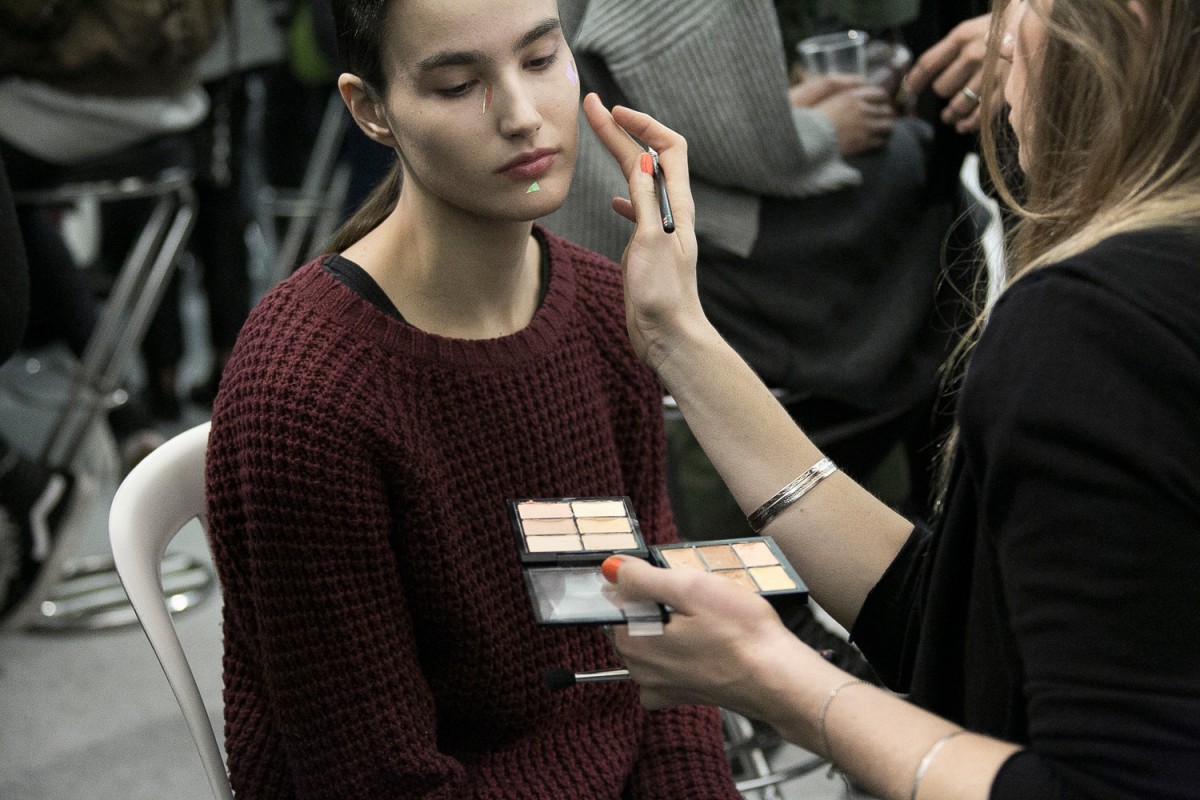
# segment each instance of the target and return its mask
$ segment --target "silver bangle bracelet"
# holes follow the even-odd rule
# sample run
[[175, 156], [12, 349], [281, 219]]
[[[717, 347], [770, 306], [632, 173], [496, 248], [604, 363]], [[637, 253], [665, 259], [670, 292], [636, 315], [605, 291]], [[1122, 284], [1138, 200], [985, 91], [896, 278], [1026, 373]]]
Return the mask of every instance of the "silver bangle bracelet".
[[926, 772], [936, 756], [948, 741], [959, 735], [968, 732], [964, 729], [958, 729], [947, 734], [935, 741], [920, 762], [916, 771], [909, 800], [916, 800], [922, 780]]
[[836, 471], [837, 467], [830, 458], [824, 457], [765, 502], [746, 518], [754, 533], [759, 533], [777, 516], [805, 495], [821, 481]]
[[870, 685], [868, 681], [860, 679], [849, 679], [837, 685], [829, 691], [821, 708], [818, 716], [817, 725], [818, 739], [823, 752], [817, 754], [822, 756], [830, 763], [831, 772], [834, 765], [834, 760], [828, 736], [826, 718], [831, 704], [841, 690], [854, 685]]

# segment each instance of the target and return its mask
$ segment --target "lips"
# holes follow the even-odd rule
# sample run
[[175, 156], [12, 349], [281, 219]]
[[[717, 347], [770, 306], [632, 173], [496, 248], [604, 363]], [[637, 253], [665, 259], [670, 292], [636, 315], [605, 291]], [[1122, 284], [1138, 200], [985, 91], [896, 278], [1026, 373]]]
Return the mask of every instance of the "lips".
[[548, 149], [540, 149], [522, 154], [496, 171], [498, 173], [514, 179], [523, 180], [532, 180], [540, 177], [550, 170], [554, 163], [557, 155], [556, 151]]

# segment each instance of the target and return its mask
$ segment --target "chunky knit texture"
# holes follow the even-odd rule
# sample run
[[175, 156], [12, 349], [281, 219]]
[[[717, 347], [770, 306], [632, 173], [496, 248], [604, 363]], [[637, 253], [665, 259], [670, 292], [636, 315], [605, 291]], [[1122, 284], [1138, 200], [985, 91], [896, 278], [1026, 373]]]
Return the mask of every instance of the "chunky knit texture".
[[312, 262], [274, 290], [253, 311], [223, 377], [214, 415], [207, 464], [209, 529], [224, 596], [226, 741], [234, 787], [241, 797], [418, 798], [736, 798], [714, 709], [643, 710], [632, 683], [585, 685], [554, 693], [541, 685], [546, 668], [600, 669], [617, 663], [608, 642], [595, 627], [538, 627], [534, 622], [504, 501], [514, 497], [630, 495], [648, 541], [663, 542], [675, 536], [665, 493], [661, 388], [626, 342], [620, 271], [611, 263], [548, 234], [552, 278], [544, 302], [527, 328], [497, 340], [466, 341], [428, 334], [385, 316]]

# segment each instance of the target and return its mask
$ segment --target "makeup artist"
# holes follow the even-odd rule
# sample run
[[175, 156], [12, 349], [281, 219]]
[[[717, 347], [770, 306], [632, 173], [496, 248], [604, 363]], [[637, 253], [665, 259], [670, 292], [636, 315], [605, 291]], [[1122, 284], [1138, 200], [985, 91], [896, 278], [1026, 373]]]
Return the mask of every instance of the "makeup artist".
[[271, 291], [251, 314], [222, 375], [206, 462], [209, 533], [223, 592], [225, 739], [233, 786], [238, 797], [655, 800], [663, 798], [738, 800], [715, 709], [692, 707], [647, 712], [629, 681], [554, 691], [542, 684], [547, 668], [589, 671], [617, 666], [610, 644], [597, 626], [538, 626], [527, 594], [505, 501], [516, 498], [629, 496], [647, 544], [675, 540], [665, 489], [662, 386], [635, 354], [626, 335], [619, 267], [532, 224], [562, 203], [572, 179], [578, 136], [579, 77], [551, 0], [333, 0], [344, 73], [338, 87], [360, 129], [399, 155], [396, 167], [322, 255]]
[[[820, 481], [811, 469], [823, 457], [706, 321], [696, 297], [694, 220], [684, 140], [649, 117], [585, 98], [587, 118], [629, 177], [630, 201], [614, 200], [615, 210], [638, 223], [623, 257], [630, 336], [642, 358], [655, 368], [754, 525], [775, 538], [821, 604], [846, 626], [885, 681], [905, 699], [841, 673], [787, 632], [764, 600], [710, 575], [656, 569], [636, 559], [609, 558], [603, 570], [625, 599], [655, 599], [676, 608], [662, 638], [614, 638], [649, 708], [692, 702], [720, 704], [769, 722], [798, 744], [826, 756], [879, 798], [906, 800], [949, 798], [1200, 798], [1200, 431], [1200, 0], [999, 0], [994, 11], [984, 75], [1002, 82], [1007, 109], [985, 106], [983, 142], [992, 177], [1019, 218], [1009, 247], [1012, 281], [965, 347], [969, 365], [956, 391], [958, 416], [940, 512], [931, 526], [895, 514], [838, 471]], [[638, 168], [639, 154], [625, 130], [658, 150], [678, 229], [668, 237], [659, 226], [652, 180]], [[1024, 182], [1014, 189], [997, 167], [1005, 143], [1015, 144]]]

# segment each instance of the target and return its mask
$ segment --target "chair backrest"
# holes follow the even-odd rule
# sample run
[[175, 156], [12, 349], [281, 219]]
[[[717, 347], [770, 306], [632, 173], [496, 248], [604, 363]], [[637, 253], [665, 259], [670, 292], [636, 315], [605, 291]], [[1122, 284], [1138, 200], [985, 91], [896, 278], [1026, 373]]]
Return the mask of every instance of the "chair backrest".
[[204, 480], [204, 461], [210, 425], [206, 422], [174, 437], [144, 458], [122, 482], [115, 493], [109, 516], [109, 533], [115, 566], [130, 601], [176, 697], [199, 752], [213, 795], [220, 800], [232, 800], [233, 796], [216, 735], [164, 599], [160, 568], [167, 545], [190, 520], [203, 518], [205, 497]]

